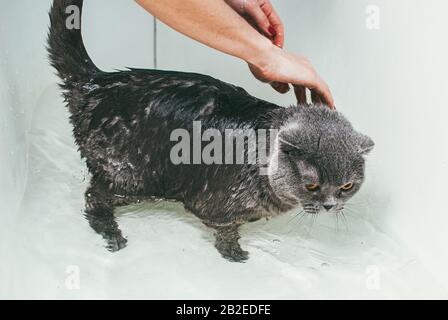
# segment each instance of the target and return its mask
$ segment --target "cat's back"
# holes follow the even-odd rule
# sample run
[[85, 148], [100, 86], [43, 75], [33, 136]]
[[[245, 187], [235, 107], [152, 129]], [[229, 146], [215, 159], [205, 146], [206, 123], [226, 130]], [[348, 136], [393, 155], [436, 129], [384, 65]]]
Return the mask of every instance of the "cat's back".
[[159, 119], [168, 121], [182, 127], [187, 125], [194, 121], [202, 121], [205, 126], [222, 123], [238, 125], [242, 124], [246, 125], [257, 119], [258, 115], [266, 113], [279, 107], [252, 96], [242, 88], [203, 74], [143, 69], [129, 69], [129, 70], [111, 73], [100, 73], [81, 86], [80, 95], [81, 112], [87, 112], [93, 118], [109, 118], [117, 116], [127, 119], [131, 118], [152, 121]]

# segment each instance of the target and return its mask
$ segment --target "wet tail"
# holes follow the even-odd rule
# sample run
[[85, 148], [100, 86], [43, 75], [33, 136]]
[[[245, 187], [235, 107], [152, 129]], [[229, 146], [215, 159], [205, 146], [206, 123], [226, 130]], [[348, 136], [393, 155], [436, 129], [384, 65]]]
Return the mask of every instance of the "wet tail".
[[100, 72], [90, 58], [84, 46], [81, 34], [81, 19], [83, 0], [54, 0], [49, 14], [51, 23], [48, 35], [48, 49], [51, 65], [57, 70], [58, 74], [63, 81], [61, 87], [67, 90], [71, 90], [86, 82], [96, 73]]

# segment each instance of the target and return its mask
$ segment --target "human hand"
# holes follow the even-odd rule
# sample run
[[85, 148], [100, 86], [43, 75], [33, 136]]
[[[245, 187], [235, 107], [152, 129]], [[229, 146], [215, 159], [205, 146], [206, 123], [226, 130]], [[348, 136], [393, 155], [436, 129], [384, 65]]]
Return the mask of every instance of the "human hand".
[[281, 93], [287, 93], [290, 89], [289, 83], [293, 85], [297, 101], [302, 104], [306, 103], [306, 88], [311, 89], [312, 101], [315, 103], [325, 103], [332, 108], [334, 108], [334, 102], [330, 91], [327, 85], [314, 69], [307, 58], [291, 54], [278, 49], [282, 49], [284, 45], [284, 27], [282, 22], [269, 0], [225, 0], [226, 3], [242, 16], [261, 33], [269, 39], [278, 48], [271, 48], [267, 54], [260, 54], [266, 58], [254, 64], [249, 62], [249, 66], [251, 71], [258, 80], [269, 83], [275, 90]]
[[[225, 2], [250, 23], [255, 28], [261, 33], [269, 39], [270, 39], [273, 44], [281, 48], [284, 46], [284, 25], [269, 0], [225, 0]], [[289, 92], [290, 88], [287, 83], [271, 82], [271, 86], [277, 91], [281, 93]], [[256, 71], [254, 72], [253, 68], [250, 68], [255, 77], [258, 78]]]
[[284, 27], [282, 22], [269, 0], [225, 0], [226, 3], [242, 16], [257, 29], [272, 41], [271, 42], [281, 48], [284, 46]]
[[326, 103], [330, 108], [334, 109], [334, 101], [330, 90], [328, 86], [325, 82], [314, 69], [308, 59], [304, 57], [289, 53], [275, 46], [271, 46], [260, 53], [260, 57], [254, 58], [249, 64], [252, 72], [259, 81], [271, 83], [280, 83], [293, 84], [298, 103], [302, 104], [306, 102], [306, 88], [311, 90], [313, 103]]

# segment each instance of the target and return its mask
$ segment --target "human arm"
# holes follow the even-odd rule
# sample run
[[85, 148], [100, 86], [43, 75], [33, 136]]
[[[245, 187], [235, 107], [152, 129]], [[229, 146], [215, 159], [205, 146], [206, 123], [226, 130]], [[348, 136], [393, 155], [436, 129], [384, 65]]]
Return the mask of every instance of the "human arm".
[[185, 35], [208, 46], [225, 53], [239, 58], [245, 61], [251, 66], [251, 70], [260, 81], [267, 82], [289, 83], [296, 87], [296, 93], [298, 100], [303, 98], [301, 93], [297, 95], [305, 86], [310, 89], [332, 108], [334, 104], [333, 99], [328, 87], [311, 65], [308, 60], [293, 54], [289, 53], [272, 43], [271, 40], [261, 34], [255, 29], [223, 0], [169, 0], [164, 1], [156, 0], [136, 0], [136, 2], [160, 20], [172, 28]]

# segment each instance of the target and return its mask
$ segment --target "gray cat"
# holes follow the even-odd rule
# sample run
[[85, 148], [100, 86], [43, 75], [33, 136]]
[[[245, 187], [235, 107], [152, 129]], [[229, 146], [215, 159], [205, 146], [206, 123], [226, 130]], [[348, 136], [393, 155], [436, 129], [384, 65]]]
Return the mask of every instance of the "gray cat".
[[[55, 0], [50, 13], [51, 25], [48, 40], [50, 61], [62, 80], [61, 86], [71, 114], [75, 140], [93, 178], [86, 193], [86, 216], [92, 228], [106, 240], [108, 249], [114, 251], [125, 248], [127, 241], [122, 235], [114, 216], [114, 208], [154, 197], [181, 201], [187, 209], [216, 231], [216, 247], [223, 257], [231, 261], [241, 262], [248, 258], [248, 253], [240, 248], [238, 228], [245, 223], [277, 215], [301, 206], [309, 214], [317, 214], [323, 211], [334, 213], [342, 211], [345, 203], [358, 191], [364, 180], [364, 156], [374, 147], [371, 138], [357, 132], [341, 114], [324, 106], [307, 106], [301, 105], [284, 108], [251, 96], [243, 89], [204, 75], [187, 73], [136, 69], [110, 73], [99, 70], [88, 56], [79, 29], [66, 29], [67, 6], [75, 5], [82, 9], [83, 0]], [[267, 168], [259, 162], [238, 164], [201, 164], [173, 163], [171, 153], [176, 143], [172, 141], [171, 134], [179, 128], [193, 135], [194, 122], [200, 121], [204, 130], [215, 129], [224, 135], [227, 129], [277, 130], [278, 134], [268, 136], [269, 142], [266, 147], [268, 176], [260, 173]]]

